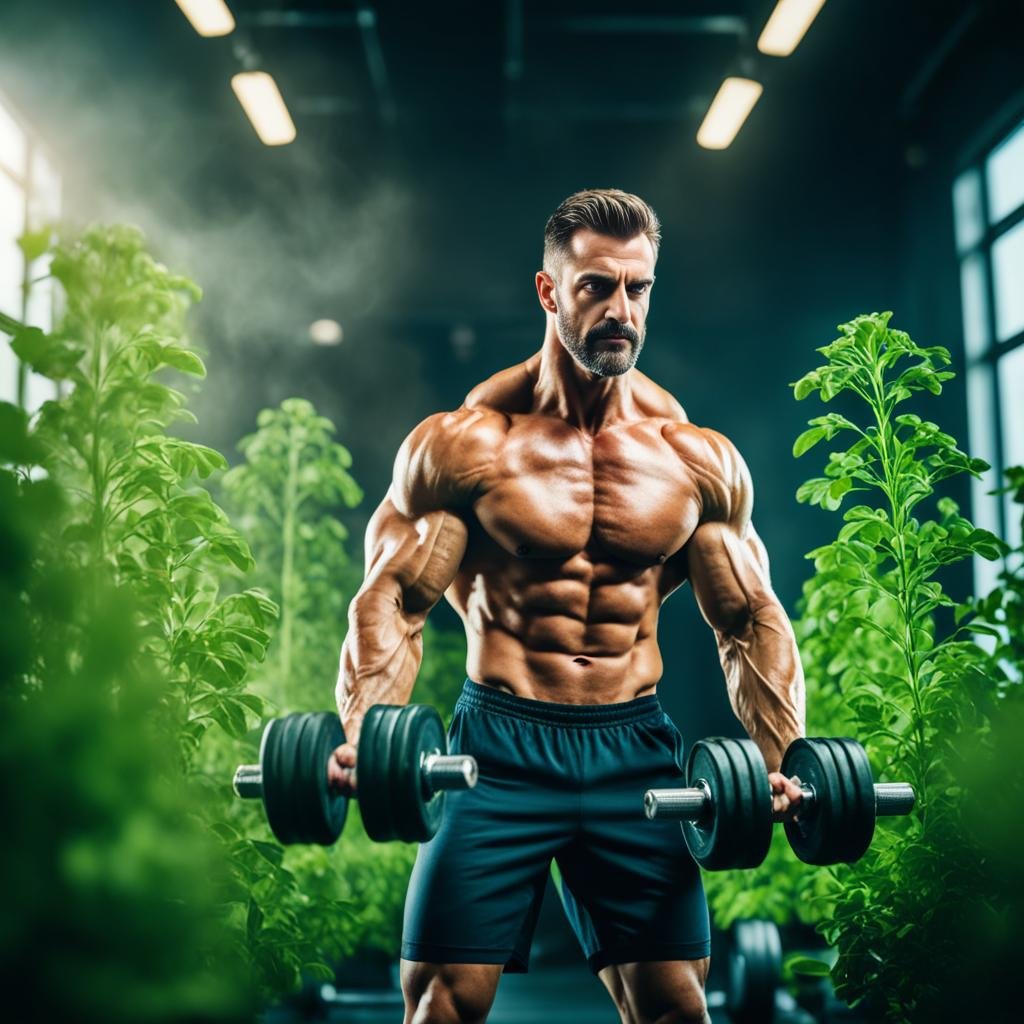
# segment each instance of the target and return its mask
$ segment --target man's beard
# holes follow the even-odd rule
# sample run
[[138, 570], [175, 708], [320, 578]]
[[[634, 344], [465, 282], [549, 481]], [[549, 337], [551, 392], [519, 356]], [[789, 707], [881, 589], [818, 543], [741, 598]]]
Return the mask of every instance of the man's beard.
[[[581, 367], [598, 376], [606, 377], [622, 375], [630, 370], [636, 363], [644, 343], [644, 336], [636, 333], [631, 327], [611, 321], [606, 321], [589, 331], [585, 337], [580, 335], [564, 313], [564, 305], [560, 304], [556, 316], [556, 324], [559, 335], [565, 347]], [[630, 344], [628, 348], [611, 348], [601, 345], [601, 338], [622, 337]]]

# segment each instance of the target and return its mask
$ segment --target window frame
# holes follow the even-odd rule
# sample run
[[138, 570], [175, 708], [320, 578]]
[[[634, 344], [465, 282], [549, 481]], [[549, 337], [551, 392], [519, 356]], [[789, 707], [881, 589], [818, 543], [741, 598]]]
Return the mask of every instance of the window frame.
[[[962, 313], [967, 304], [964, 287], [964, 263], [970, 259], [978, 259], [983, 279], [983, 340], [977, 352], [968, 349], [966, 322], [962, 320], [962, 349], [969, 396], [977, 393], [972, 377], [981, 376], [986, 401], [983, 409], [968, 401], [967, 412], [972, 449], [985, 451], [986, 460], [992, 463], [992, 473], [996, 488], [1004, 486], [1007, 454], [1003, 428], [1004, 419], [999, 380], [999, 361], [1024, 345], [1024, 328], [1003, 341], [997, 340], [997, 312], [994, 270], [992, 252], [996, 242], [1024, 221], [1024, 199], [996, 223], [990, 223], [990, 199], [987, 166], [992, 153], [1024, 126], [1024, 93], [1020, 93], [1009, 102], [986, 127], [976, 141], [967, 147], [954, 168], [950, 189], [955, 226], [959, 223], [961, 211], [957, 207], [956, 184], [968, 173], [976, 176], [982, 226], [980, 236], [962, 249], [954, 233], [954, 243], [959, 277], [958, 284]], [[988, 493], [992, 485], [972, 479], [972, 499], [975, 517], [996, 525], [996, 531], [1004, 540], [1011, 537], [1007, 500]], [[975, 589], [981, 595], [996, 584], [1000, 569], [1012, 566], [975, 557], [974, 563]]]

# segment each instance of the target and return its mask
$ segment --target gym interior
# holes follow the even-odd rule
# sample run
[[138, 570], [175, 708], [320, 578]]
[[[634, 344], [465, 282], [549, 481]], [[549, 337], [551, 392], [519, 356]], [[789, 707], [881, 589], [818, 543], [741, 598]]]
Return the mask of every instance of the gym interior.
[[[678, 793], [636, 794], [635, 829], [668, 815], [701, 864], [713, 935], [706, 1005], [712, 1021], [1018, 1020], [1024, 884], [1024, 701], [1024, 6], [1015, 0], [497, 0], [427, 4], [387, 0], [5, 0], [0, 6], [0, 752], [6, 813], [2, 941], [7, 1018], [13, 1021], [401, 1021], [399, 962], [405, 894], [416, 853], [477, 769], [445, 748], [445, 729], [467, 673], [464, 622], [444, 599], [430, 611], [401, 751], [397, 712], [376, 726], [381, 762], [366, 771], [365, 807], [323, 795], [320, 760], [295, 768], [296, 751], [328, 751], [339, 738], [333, 695], [352, 602], [368, 569], [363, 541], [409, 431], [435, 412], [458, 410], [472, 387], [539, 350], [545, 322], [535, 286], [546, 219], [574, 191], [615, 187], [644, 198], [660, 217], [661, 241], [640, 370], [679, 400], [689, 421], [729, 437], [751, 471], [754, 522], [770, 561], [770, 583], [792, 622], [806, 682], [806, 736], [833, 738], [795, 751], [809, 788], [804, 824], [760, 822], [763, 765], [746, 791], [734, 775], [744, 729], [732, 708], [716, 638], [686, 585], [660, 608], [658, 698], [686, 742]], [[559, 902], [557, 866], [547, 881], [527, 973], [504, 975], [488, 1019], [496, 1024], [610, 1024], [621, 1015], [589, 967]]]

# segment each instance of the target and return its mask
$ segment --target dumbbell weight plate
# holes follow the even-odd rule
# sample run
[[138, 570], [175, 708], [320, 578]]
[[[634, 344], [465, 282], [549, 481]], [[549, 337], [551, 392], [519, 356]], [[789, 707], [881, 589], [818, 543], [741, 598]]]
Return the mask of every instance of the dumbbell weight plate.
[[777, 925], [767, 920], [737, 920], [730, 930], [728, 953], [728, 985], [726, 995], [726, 1004], [730, 1019], [737, 1024], [766, 1024], [775, 1018], [775, 996], [781, 981], [781, 942]]
[[344, 741], [344, 734], [336, 712], [294, 714], [270, 722], [264, 731], [260, 754], [263, 782], [263, 800], [269, 824], [276, 838], [283, 844], [310, 843], [329, 845], [336, 841], [344, 825], [348, 804], [347, 798], [331, 790], [328, 785], [327, 770], [332, 751]]
[[845, 785], [847, 814], [841, 826], [842, 843], [841, 862], [852, 863], [861, 858], [869, 847], [872, 840], [875, 826], [875, 809], [874, 778], [866, 752], [861, 744], [850, 738], [836, 738], [827, 741]]
[[754, 867], [764, 861], [771, 839], [771, 796], [763, 760], [753, 741], [722, 738], [700, 740], [691, 749], [686, 766], [687, 785], [695, 786], [701, 778], [706, 781], [711, 797], [711, 805], [706, 813], [697, 821], [683, 821], [682, 826], [687, 844], [695, 860], [708, 870]]
[[357, 751], [357, 780], [359, 809], [365, 831], [370, 838], [377, 841], [389, 841], [395, 837], [395, 827], [392, 813], [394, 808], [390, 788], [387, 752], [391, 746], [391, 735], [401, 706], [375, 705], [368, 710], [362, 722]]
[[797, 739], [788, 748], [782, 762], [781, 772], [788, 777], [797, 776], [803, 784], [812, 786], [816, 795], [812, 806], [797, 810], [797, 819], [784, 822], [784, 826], [788, 841], [799, 859], [812, 865], [829, 865], [842, 861], [845, 841], [843, 825], [849, 818], [845, 791], [840, 780], [840, 772], [827, 742], [821, 739]]
[[367, 834], [375, 841], [383, 842], [397, 839], [409, 842], [426, 842], [436, 834], [444, 813], [445, 793], [431, 793], [425, 784], [421, 767], [423, 756], [432, 752], [447, 753], [447, 741], [442, 721], [436, 711], [428, 705], [399, 706], [375, 705], [364, 716], [357, 758], [357, 777], [360, 809]]

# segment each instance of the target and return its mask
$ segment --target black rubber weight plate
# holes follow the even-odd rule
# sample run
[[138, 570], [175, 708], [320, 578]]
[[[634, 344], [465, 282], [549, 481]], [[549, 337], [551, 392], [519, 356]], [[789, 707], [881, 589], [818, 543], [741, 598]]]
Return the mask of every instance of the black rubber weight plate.
[[781, 943], [777, 927], [771, 922], [763, 920], [739, 920], [731, 928], [729, 951], [729, 988], [727, 994], [727, 1006], [730, 1018], [740, 1024], [770, 1021], [774, 1015], [775, 995], [781, 981]]
[[442, 722], [436, 711], [428, 705], [409, 705], [399, 712], [389, 756], [390, 791], [394, 807], [392, 814], [398, 839], [408, 842], [427, 842], [435, 835], [444, 814], [445, 792], [433, 793], [424, 785], [421, 767], [423, 755], [431, 752], [442, 753], [446, 752], [446, 739]]
[[806, 863], [820, 865], [835, 863], [830, 845], [836, 842], [836, 821], [837, 805], [842, 799], [831, 754], [817, 739], [797, 739], [787, 750], [781, 766], [782, 773], [789, 777], [798, 776], [803, 784], [812, 786], [817, 796], [812, 807], [801, 809], [796, 820], [786, 821], [784, 825], [787, 838], [797, 857]]
[[295, 766], [294, 757], [296, 736], [303, 723], [304, 715], [295, 714], [270, 722], [265, 733], [261, 761], [263, 781], [263, 800], [269, 824], [276, 838], [284, 845], [295, 841], [296, 829], [294, 800], [294, 786]]
[[733, 805], [729, 813], [731, 842], [728, 863], [728, 868], [740, 868], [754, 866], [748, 863], [749, 852], [752, 844], [751, 817], [753, 812], [754, 796], [747, 762], [738, 740], [724, 738], [718, 741], [718, 747], [729, 763], [728, 776], [732, 781]]
[[728, 818], [720, 809], [730, 801], [722, 771], [728, 766], [715, 747], [716, 739], [700, 740], [691, 748], [686, 765], [687, 786], [695, 786], [702, 779], [707, 782], [711, 796], [711, 805], [702, 817], [694, 821], [682, 821], [682, 829], [689, 849], [696, 862], [709, 870], [717, 870], [728, 866], [727, 857], [729, 851]]
[[750, 804], [742, 810], [743, 847], [737, 867], [756, 867], [764, 861], [771, 843], [773, 826], [771, 790], [763, 757], [754, 742], [748, 739], [732, 740], [732, 747], [740, 764], [750, 792]]
[[871, 843], [875, 825], [875, 808], [873, 776], [864, 748], [855, 740], [848, 738], [828, 740], [835, 761], [844, 777], [848, 810], [847, 819], [844, 825], [843, 862], [852, 863], [864, 855]]
[[300, 808], [300, 841], [328, 845], [336, 841], [343, 828], [347, 812], [347, 798], [333, 791], [328, 784], [327, 770], [332, 751], [344, 741], [344, 733], [336, 713], [311, 713], [304, 731], [300, 753], [301, 765], [301, 793], [297, 794]]
[[396, 836], [392, 798], [389, 781], [389, 753], [392, 742], [392, 736], [401, 706], [375, 705], [369, 709], [364, 717], [358, 745], [357, 760], [357, 779], [359, 806], [364, 828], [371, 839], [378, 842], [392, 841]]
[[824, 770], [833, 796], [827, 809], [831, 823], [825, 832], [819, 863], [825, 865], [843, 862], [850, 836], [851, 818], [850, 802], [853, 797], [852, 789], [848, 789], [850, 780], [843, 773], [840, 765], [835, 759], [830, 740], [819, 737], [816, 741]]
[[753, 794], [745, 757], [736, 745], [741, 741], [724, 738], [709, 738], [694, 744], [687, 765], [688, 785], [694, 785], [701, 777], [707, 781], [712, 797], [712, 811], [696, 822], [683, 822], [683, 831], [695, 860], [708, 870], [721, 870], [744, 866], [747, 853], [745, 833], [748, 826], [743, 816], [753, 803]]

